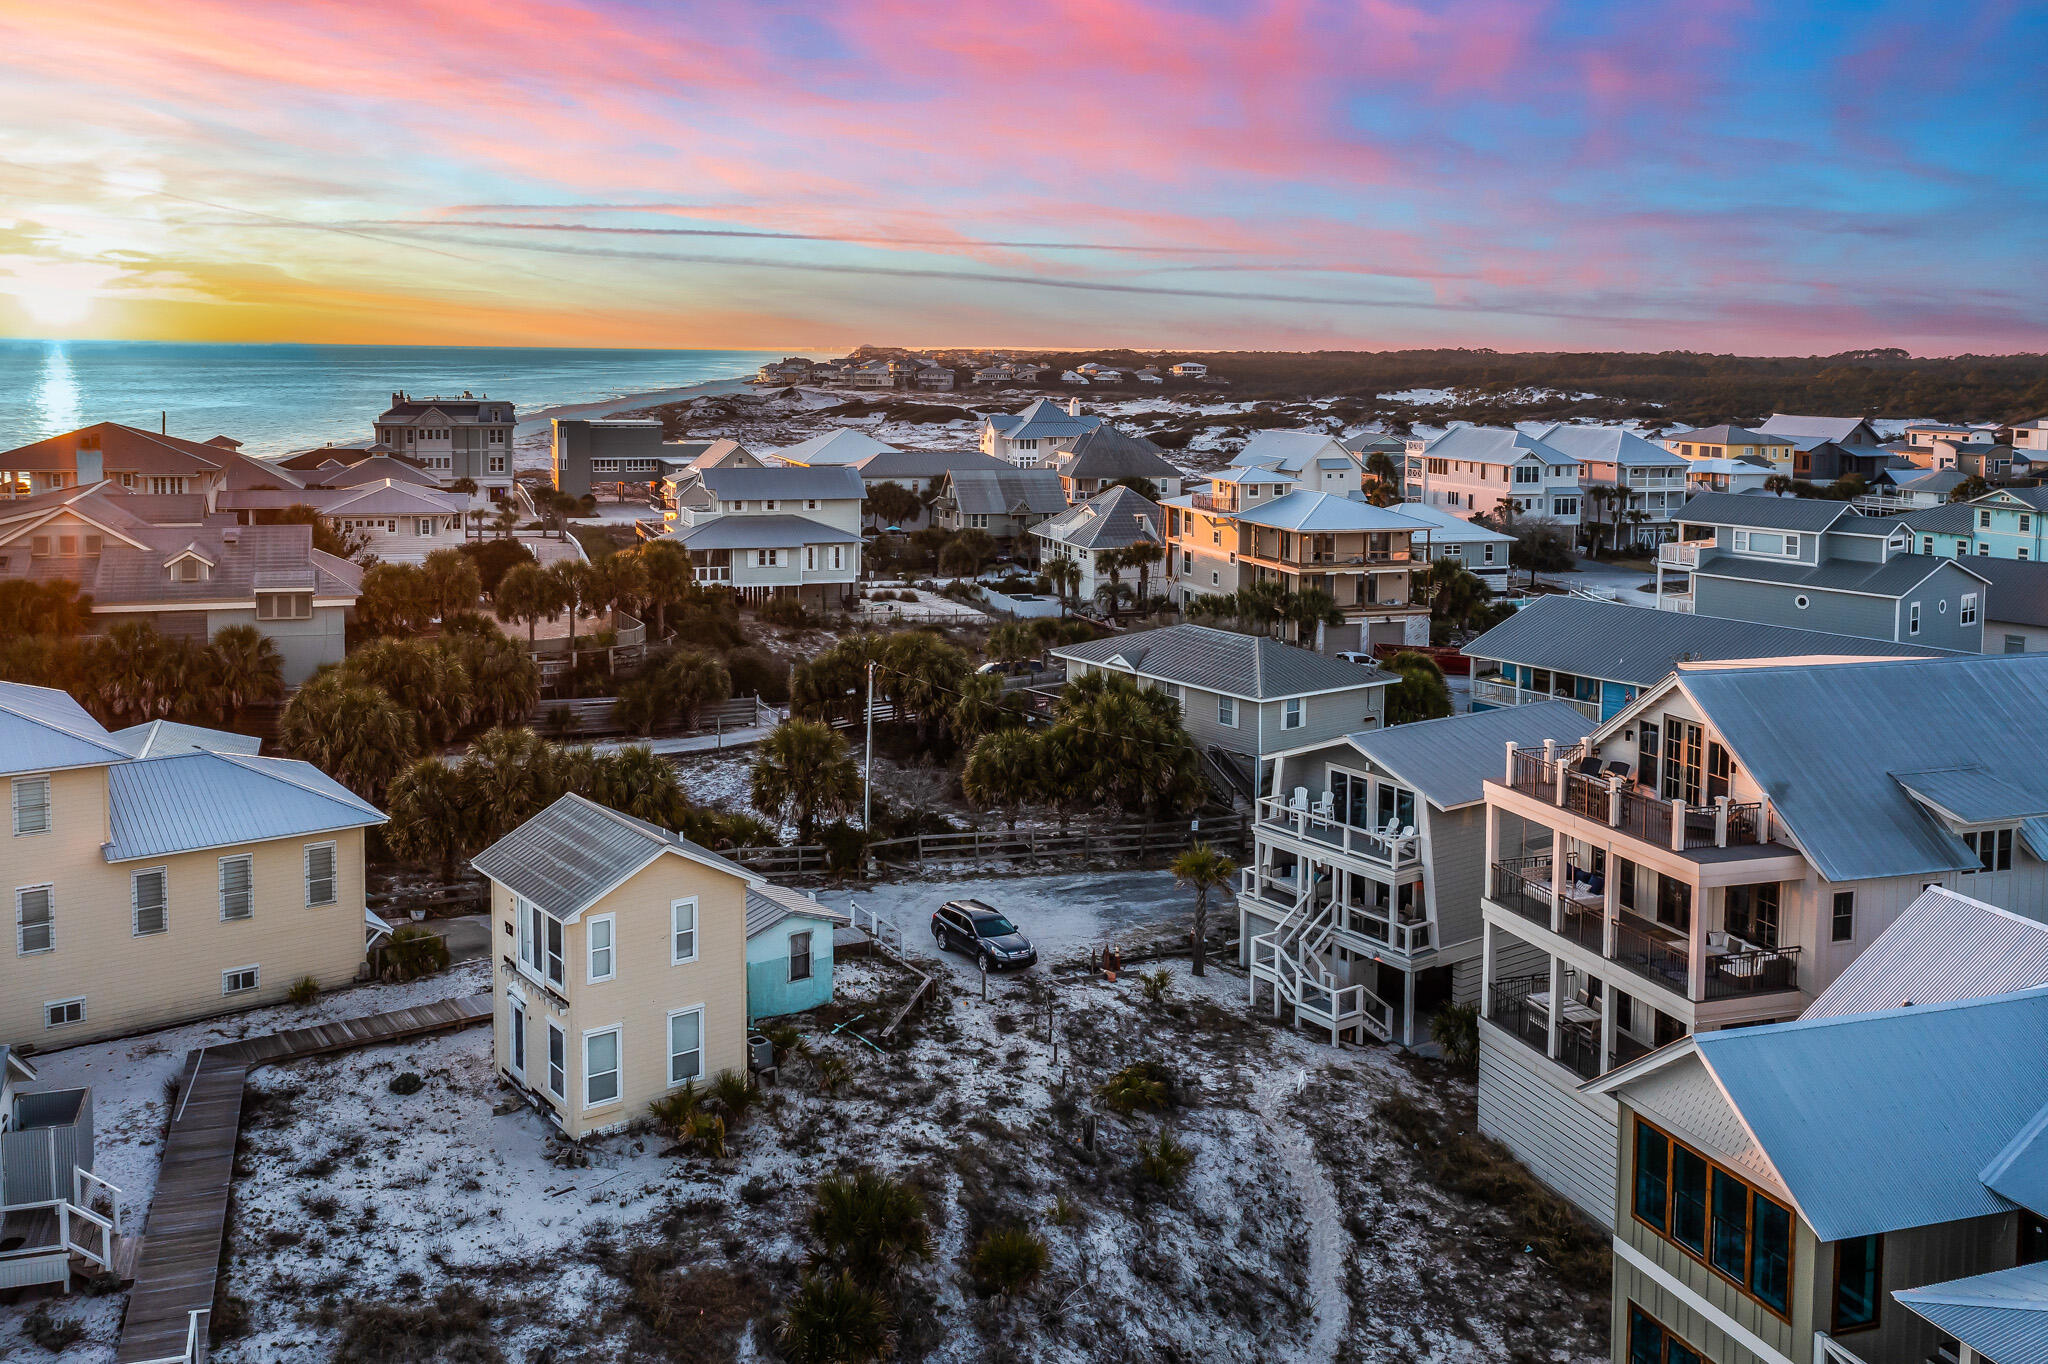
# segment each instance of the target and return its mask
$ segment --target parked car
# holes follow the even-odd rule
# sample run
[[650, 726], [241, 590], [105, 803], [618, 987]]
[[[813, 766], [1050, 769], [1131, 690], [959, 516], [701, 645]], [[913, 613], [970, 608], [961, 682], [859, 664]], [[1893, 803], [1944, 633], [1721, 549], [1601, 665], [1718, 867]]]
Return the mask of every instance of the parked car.
[[1009, 663], [992, 661], [979, 666], [976, 670], [977, 674], [1004, 676], [1037, 676], [1047, 672], [1046, 666], [1041, 660], [1032, 659]]
[[940, 950], [957, 950], [972, 956], [984, 972], [1029, 966], [1037, 960], [1037, 952], [1026, 936], [1005, 916], [985, 902], [970, 899], [947, 902], [932, 917], [932, 932]]

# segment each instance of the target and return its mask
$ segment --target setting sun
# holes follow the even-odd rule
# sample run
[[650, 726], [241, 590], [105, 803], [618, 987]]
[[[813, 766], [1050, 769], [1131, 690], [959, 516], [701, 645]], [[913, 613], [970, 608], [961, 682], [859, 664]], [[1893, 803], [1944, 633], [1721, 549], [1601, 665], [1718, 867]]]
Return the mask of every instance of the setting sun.
[[14, 299], [23, 314], [32, 321], [55, 327], [70, 327], [90, 317], [101, 287], [113, 272], [110, 268], [88, 262], [54, 261], [16, 264], [4, 292]]

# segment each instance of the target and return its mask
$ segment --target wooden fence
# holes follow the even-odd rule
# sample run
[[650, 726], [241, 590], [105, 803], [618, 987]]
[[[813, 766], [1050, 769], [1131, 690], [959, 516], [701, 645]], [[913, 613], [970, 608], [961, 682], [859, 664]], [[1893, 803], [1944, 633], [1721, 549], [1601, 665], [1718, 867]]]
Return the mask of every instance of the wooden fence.
[[[1068, 831], [988, 829], [917, 835], [869, 843], [866, 857], [870, 867], [902, 868], [926, 862], [985, 861], [1024, 861], [1081, 858], [1139, 858], [1177, 852], [1198, 842], [1213, 844], [1226, 851], [1243, 852], [1247, 821], [1243, 814], [1203, 816], [1197, 820], [1142, 822], [1078, 828]], [[752, 869], [769, 875], [821, 873], [829, 870], [827, 849], [822, 845], [739, 848], [723, 854]]]
[[[616, 718], [617, 697], [541, 700], [529, 716], [529, 724], [537, 731], [550, 737], [587, 737], [624, 733]], [[694, 728], [675, 731], [682, 734], [710, 732], [773, 722], [778, 713], [756, 694], [700, 707]], [[558, 722], [558, 712], [567, 718]]]

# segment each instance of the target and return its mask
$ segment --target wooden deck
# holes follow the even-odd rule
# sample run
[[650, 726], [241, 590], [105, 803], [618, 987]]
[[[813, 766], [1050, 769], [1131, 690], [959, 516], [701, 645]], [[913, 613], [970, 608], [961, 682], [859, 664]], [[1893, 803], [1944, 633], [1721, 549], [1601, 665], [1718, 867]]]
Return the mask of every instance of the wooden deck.
[[197, 1050], [188, 1057], [140, 1249], [116, 1363], [182, 1358], [192, 1311], [210, 1309], [213, 1300], [239, 1124], [244, 1079], [255, 1067], [465, 1027], [492, 1019], [492, 997], [486, 993], [396, 1011], [284, 1031], [263, 1037]]

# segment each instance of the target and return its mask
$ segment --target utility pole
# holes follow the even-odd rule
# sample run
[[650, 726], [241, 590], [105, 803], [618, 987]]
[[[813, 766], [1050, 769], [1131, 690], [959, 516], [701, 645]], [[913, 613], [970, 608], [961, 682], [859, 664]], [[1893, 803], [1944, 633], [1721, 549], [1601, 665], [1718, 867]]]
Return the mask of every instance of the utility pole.
[[871, 833], [871, 807], [875, 701], [874, 693], [876, 664], [871, 659], [867, 665], [866, 749], [863, 767], [863, 833]]

